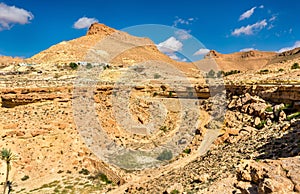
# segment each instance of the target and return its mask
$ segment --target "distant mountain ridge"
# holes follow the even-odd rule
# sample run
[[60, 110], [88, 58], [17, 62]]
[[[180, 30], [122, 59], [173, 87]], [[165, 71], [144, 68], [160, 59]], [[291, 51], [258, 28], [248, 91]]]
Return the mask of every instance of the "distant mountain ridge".
[[[85, 36], [80, 37], [69, 41], [63, 41], [25, 60], [28, 63], [44, 64], [48, 67], [58, 64], [68, 64], [71, 62], [78, 62], [82, 61], [91, 62], [95, 62], [99, 61], [99, 57], [107, 60], [115, 65], [129, 66], [138, 63], [144, 62], [150, 60], [156, 60], [172, 64], [182, 70], [192, 69], [195, 64], [206, 66], [210, 65], [205, 63], [211, 58], [215, 60], [221, 70], [227, 71], [234, 70], [246, 71], [249, 70], [257, 70], [273, 64], [282, 62], [300, 57], [300, 48], [296, 48], [292, 50], [281, 53], [254, 50], [243, 52], [238, 52], [227, 54], [222, 54], [212, 49], [202, 60], [191, 63], [175, 61], [163, 53], [159, 51], [153, 41], [148, 38], [144, 38], [133, 36], [125, 32], [120, 31], [99, 23], [94, 23], [89, 28]], [[14, 63], [19, 63], [23, 62], [23, 59], [18, 59], [0, 56], [0, 64]]]

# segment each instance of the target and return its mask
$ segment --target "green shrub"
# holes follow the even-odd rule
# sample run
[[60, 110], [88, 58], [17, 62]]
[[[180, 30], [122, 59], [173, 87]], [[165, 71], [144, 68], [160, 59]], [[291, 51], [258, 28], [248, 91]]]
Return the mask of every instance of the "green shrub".
[[154, 79], [158, 79], [162, 76], [160, 74], [156, 73], [154, 75]]
[[181, 193], [177, 190], [175, 189], [171, 191], [170, 194], [177, 194]]
[[87, 69], [91, 69], [93, 67], [91, 63], [87, 63], [86, 67]]
[[282, 72], [285, 70], [281, 68], [277, 71]]
[[112, 181], [108, 179], [108, 178], [105, 174], [101, 173], [99, 174], [98, 175], [101, 181], [106, 182], [104, 183], [108, 184], [112, 183]]
[[183, 151], [183, 152], [187, 154], [190, 154], [191, 153], [191, 149], [188, 148]]
[[74, 70], [76, 70], [78, 68], [78, 64], [73, 62], [72, 61], [69, 65], [70, 68]]
[[232, 71], [224, 72], [223, 71], [223, 75], [226, 76], [227, 76], [240, 73], [240, 70], [230, 70]]
[[271, 107], [267, 107], [265, 111], [268, 112], [273, 112], [273, 108]]
[[30, 178], [28, 177], [30, 176], [26, 175], [20, 179], [23, 181], [28, 180]]
[[107, 184], [113, 183], [112, 182], [112, 181], [108, 179], [108, 177], [104, 174], [100, 172], [98, 173], [97, 174], [93, 176], [89, 176], [88, 179], [92, 180], [96, 181], [94, 180], [99, 180], [106, 183]]
[[300, 69], [300, 67], [298, 63], [294, 63], [291, 68], [292, 69]]
[[259, 71], [260, 74], [264, 74], [269, 73], [269, 70], [268, 69], [264, 69]]
[[160, 129], [161, 130], [164, 132], [166, 132], [170, 129], [166, 126], [161, 126]]
[[287, 116], [287, 120], [289, 121], [293, 119], [294, 118], [296, 118], [300, 117], [300, 112], [297, 112], [292, 114]]
[[257, 130], [258, 129], [261, 129], [265, 126], [266, 122], [265, 120], [262, 120], [259, 124], [255, 126]]
[[211, 78], [215, 77], [215, 71], [211, 69], [207, 74], [208, 79], [209, 78]]
[[88, 175], [90, 173], [87, 169], [83, 168], [79, 171], [79, 174]]
[[157, 158], [157, 160], [164, 161], [164, 160], [168, 160], [172, 159], [173, 156], [171, 151], [169, 150], [165, 150], [167, 149], [163, 150], [163, 151]]
[[172, 97], [173, 93], [171, 90], [169, 93], [169, 97]]

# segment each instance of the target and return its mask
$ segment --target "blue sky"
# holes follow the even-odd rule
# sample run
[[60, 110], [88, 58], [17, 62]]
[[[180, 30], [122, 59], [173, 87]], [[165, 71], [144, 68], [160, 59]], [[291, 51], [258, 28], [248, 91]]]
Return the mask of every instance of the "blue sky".
[[[207, 49], [213, 49], [223, 53], [229, 53], [239, 51], [243, 49], [254, 49], [270, 51], [277, 51], [300, 46], [300, 34], [299, 19], [300, 1], [294, 0], [287, 1], [281, 0], [247, 0], [207, 1], [197, 0], [181, 1], [175, 0], [171, 1], [145, 0], [109, 0], [61, 1], [53, 0], [49, 1], [45, 0], [41, 1], [33, 0], [5, 0], [0, 2], [0, 55], [29, 57], [47, 48], [64, 40], [70, 40], [86, 34], [85, 22], [96, 20], [109, 26], [118, 29], [127, 28], [131, 26], [147, 24], [158, 24], [176, 27], [190, 33], [193, 37], [202, 42]], [[158, 36], [153, 33], [150, 38], [154, 40], [156, 44], [175, 44], [180, 47], [181, 40], [175, 38]], [[83, 17], [87, 17], [84, 21], [74, 26], [75, 22]], [[204, 46], [197, 54], [202, 54]]]

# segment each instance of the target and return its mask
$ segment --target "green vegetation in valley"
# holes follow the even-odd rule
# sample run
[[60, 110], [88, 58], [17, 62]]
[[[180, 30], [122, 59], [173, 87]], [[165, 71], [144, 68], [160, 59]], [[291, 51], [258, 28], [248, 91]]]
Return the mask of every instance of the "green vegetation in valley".
[[157, 158], [157, 160], [163, 161], [172, 159], [173, 155], [171, 151], [169, 150], [165, 150], [167, 149], [163, 150], [163, 151]]

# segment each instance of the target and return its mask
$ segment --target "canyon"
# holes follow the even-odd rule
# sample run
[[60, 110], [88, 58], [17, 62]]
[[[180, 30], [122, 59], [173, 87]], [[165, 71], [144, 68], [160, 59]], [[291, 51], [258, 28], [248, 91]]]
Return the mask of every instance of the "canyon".
[[[27, 59], [1, 58], [0, 79], [0, 104], [1, 120], [0, 124], [1, 146], [11, 149], [17, 158], [12, 164], [10, 177], [13, 193], [300, 193], [300, 188], [300, 116], [300, 69], [291, 67], [300, 62], [299, 48], [282, 53], [251, 51], [228, 54], [221, 54], [216, 51], [210, 51], [203, 60], [189, 63], [175, 61], [159, 51], [151, 39], [135, 37], [102, 24], [94, 23], [89, 29], [86, 35], [77, 39], [62, 42]], [[190, 130], [191, 135], [181, 140], [184, 149], [165, 160], [161, 165], [138, 169], [130, 164], [136, 162], [130, 155], [121, 155], [121, 160], [116, 156], [114, 161], [108, 161], [98, 155], [94, 148], [97, 139], [90, 142], [85, 134], [95, 123], [86, 124], [83, 132], [78, 121], [81, 117], [99, 123], [103, 130], [116, 146], [121, 146], [135, 150], [151, 150], [161, 146], [179, 132], [178, 125]], [[129, 131], [125, 121], [116, 117], [118, 110], [124, 118], [128, 112], [132, 121], [128, 124], [137, 123], [136, 134]], [[139, 128], [153, 121], [152, 115], [161, 115], [161, 120], [144, 135], [138, 133], [145, 128]], [[75, 101], [82, 96], [90, 104], [88, 109], [80, 107], [82, 101]], [[1, 162], [0, 173], [5, 173], [5, 163]], [[204, 65], [218, 64], [218, 69], [208, 67]], [[69, 63], [77, 63], [79, 67], [73, 68]], [[166, 64], [171, 64], [175, 70], [170, 69]], [[208, 71], [199, 71], [204, 66]], [[153, 152], [151, 157], [158, 158]], [[0, 182], [5, 181], [2, 175]], [[147, 62], [155, 60], [155, 64]], [[209, 74], [210, 69], [215, 73]]]

